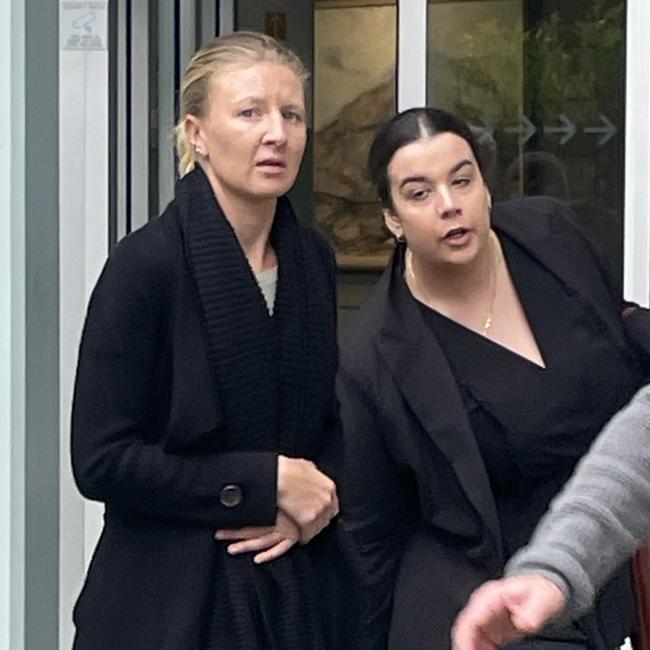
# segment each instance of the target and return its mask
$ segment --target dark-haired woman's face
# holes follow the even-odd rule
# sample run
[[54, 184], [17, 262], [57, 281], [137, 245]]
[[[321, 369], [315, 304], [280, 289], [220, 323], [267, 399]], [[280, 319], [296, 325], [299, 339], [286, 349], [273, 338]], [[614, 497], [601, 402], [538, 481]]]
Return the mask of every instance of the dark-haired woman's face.
[[473, 261], [488, 240], [490, 225], [489, 215], [491, 198], [469, 144], [456, 134], [446, 132], [414, 141], [396, 150], [388, 166], [388, 177], [392, 208], [383, 210], [386, 224], [395, 236], [404, 235], [413, 255], [430, 264], [465, 264]]

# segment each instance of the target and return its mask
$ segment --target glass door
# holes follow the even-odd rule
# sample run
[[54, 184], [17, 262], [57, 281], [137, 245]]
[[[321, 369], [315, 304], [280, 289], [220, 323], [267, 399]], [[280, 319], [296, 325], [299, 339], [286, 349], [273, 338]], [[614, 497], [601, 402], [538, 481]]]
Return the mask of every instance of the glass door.
[[625, 152], [626, 0], [496, 0], [428, 0], [427, 103], [456, 113], [469, 122], [480, 143], [489, 182], [496, 200], [522, 195], [544, 194], [562, 199], [574, 208], [579, 225], [609, 261], [620, 282], [623, 275], [624, 175]]

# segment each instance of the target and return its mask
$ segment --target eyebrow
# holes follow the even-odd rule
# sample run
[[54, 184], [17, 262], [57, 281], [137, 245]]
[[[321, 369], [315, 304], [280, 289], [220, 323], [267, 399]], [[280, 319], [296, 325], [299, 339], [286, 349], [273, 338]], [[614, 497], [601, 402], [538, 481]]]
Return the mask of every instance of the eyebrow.
[[[234, 105], [238, 111], [242, 106], [250, 105], [251, 104], [256, 107], [265, 106], [267, 103], [266, 99], [256, 96], [249, 96], [247, 97], [235, 100]], [[280, 106], [281, 110], [285, 111], [289, 110], [300, 114], [304, 120], [306, 117], [306, 108], [302, 105], [294, 103], [290, 103]]]
[[409, 183], [414, 182], [425, 182], [429, 179], [425, 176], [419, 175], [415, 175], [413, 176], [409, 176], [402, 180], [399, 186], [400, 189]]
[[452, 174], [458, 171], [462, 168], [467, 165], [473, 165], [473, 162], [469, 159], [464, 159], [460, 161], [457, 164], [452, 167], [449, 173]]
[[281, 105], [283, 109], [288, 109], [298, 111], [305, 111], [305, 107], [299, 104], [292, 103], [288, 103], [288, 104]]
[[248, 103], [246, 102], [260, 103], [264, 101], [263, 99], [258, 96], [250, 95], [249, 96], [243, 97], [235, 100], [236, 103]]
[[[400, 189], [409, 183], [414, 182], [425, 182], [429, 180], [428, 176], [422, 175], [413, 175], [409, 176], [402, 180], [399, 186]], [[449, 174], [454, 174], [465, 166], [468, 165], [473, 165], [473, 162], [469, 159], [463, 159], [457, 163], [449, 170]]]

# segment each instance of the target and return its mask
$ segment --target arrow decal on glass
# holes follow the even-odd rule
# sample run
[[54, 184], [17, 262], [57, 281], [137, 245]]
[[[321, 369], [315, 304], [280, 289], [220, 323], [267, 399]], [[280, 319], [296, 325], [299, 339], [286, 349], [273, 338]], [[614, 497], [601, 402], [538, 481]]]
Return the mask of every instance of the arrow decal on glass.
[[607, 117], [600, 113], [600, 119], [603, 125], [599, 127], [588, 127], [584, 128], [584, 132], [588, 134], [600, 135], [601, 136], [598, 140], [598, 145], [601, 146], [605, 144], [617, 133], [618, 129]]
[[560, 145], [565, 145], [576, 133], [577, 129], [575, 124], [564, 114], [560, 114], [559, 118], [562, 123], [562, 126], [544, 127], [544, 133], [550, 133], [561, 134], [562, 136], [559, 142]]
[[469, 127], [478, 143], [482, 143], [486, 141], [490, 142], [493, 138], [494, 129], [491, 124], [482, 119], [481, 118], [482, 125], [478, 125], [470, 124]]
[[510, 127], [505, 127], [505, 132], [519, 135], [519, 141], [521, 145], [525, 144], [536, 132], [537, 130], [533, 123], [529, 119], [528, 117], [522, 114], [520, 117], [520, 122], [518, 126]]

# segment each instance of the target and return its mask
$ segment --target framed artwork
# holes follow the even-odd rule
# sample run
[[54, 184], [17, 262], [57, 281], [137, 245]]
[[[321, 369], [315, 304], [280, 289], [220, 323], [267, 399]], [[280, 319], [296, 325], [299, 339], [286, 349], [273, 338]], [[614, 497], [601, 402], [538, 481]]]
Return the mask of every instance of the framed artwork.
[[354, 2], [339, 0], [316, 0], [315, 5], [314, 105], [314, 188], [315, 224], [334, 246], [340, 269], [379, 269], [385, 266], [393, 247], [392, 240], [384, 225], [380, 203], [366, 171], [368, 150], [377, 128], [395, 113], [397, 13], [395, 2]]

